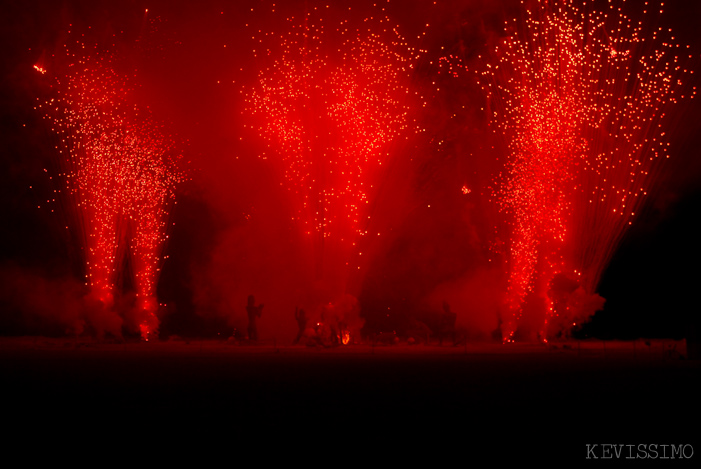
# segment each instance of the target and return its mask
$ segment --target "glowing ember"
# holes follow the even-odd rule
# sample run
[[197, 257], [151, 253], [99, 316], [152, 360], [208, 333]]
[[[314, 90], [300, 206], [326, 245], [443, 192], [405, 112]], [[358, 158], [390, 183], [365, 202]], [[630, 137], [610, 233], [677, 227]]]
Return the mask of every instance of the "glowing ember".
[[[645, 30], [642, 22], [633, 22], [612, 2], [599, 2], [603, 11], [589, 10], [591, 3], [581, 8], [566, 0], [542, 0], [527, 9], [526, 22], [496, 49], [497, 63], [488, 65], [483, 82], [492, 104], [493, 117], [509, 143], [510, 156], [494, 195], [509, 223], [508, 267], [509, 271], [508, 298], [513, 315], [504, 324], [504, 339], [511, 340], [525, 314], [531, 315], [530, 322], [539, 314], [533, 305], [542, 300], [545, 308], [538, 332], [541, 338], [558, 331], [546, 331], [548, 318], [568, 311], [555, 311], [545, 293], [551, 279], [559, 272], [569, 272], [590, 293], [596, 288], [602, 271], [652, 183], [660, 160], [666, 156], [667, 144], [664, 139], [664, 118], [670, 107], [684, 96], [681, 77], [692, 73], [683, 64], [690, 56], [678, 45], [663, 38], [669, 30]], [[531, 311], [524, 303], [530, 295]]]

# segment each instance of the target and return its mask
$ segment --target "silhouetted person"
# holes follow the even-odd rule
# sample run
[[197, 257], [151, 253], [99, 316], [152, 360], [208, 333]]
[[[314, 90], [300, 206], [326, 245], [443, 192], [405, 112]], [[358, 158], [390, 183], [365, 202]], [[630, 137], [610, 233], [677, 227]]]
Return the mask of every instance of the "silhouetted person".
[[256, 306], [255, 303], [254, 295], [248, 295], [248, 303], [246, 308], [249, 322], [248, 327], [248, 336], [249, 340], [256, 341], [258, 340], [258, 336], [256, 324], [256, 317], [260, 318], [263, 307], [263, 304]]
[[294, 344], [297, 344], [304, 334], [306, 329], [306, 327], [308, 320], [306, 316], [306, 312], [302, 309], [295, 307], [295, 318], [298, 324], [299, 331], [297, 336], [295, 340], [294, 339]]
[[321, 321], [326, 329], [324, 335], [326, 336], [327, 332], [328, 332], [332, 347], [340, 344], [338, 331], [339, 321], [333, 304], [329, 303], [329, 304], [322, 307], [321, 317]]
[[502, 322], [501, 315], [498, 311], [497, 314], [497, 327], [492, 333], [492, 339], [496, 342], [503, 342]]
[[442, 345], [444, 338], [446, 334], [451, 334], [453, 338], [453, 342], [455, 345], [455, 325], [457, 316], [456, 313], [452, 312], [448, 303], [445, 300], [443, 303], [443, 309], [444, 311], [441, 317], [440, 331], [440, 345]]

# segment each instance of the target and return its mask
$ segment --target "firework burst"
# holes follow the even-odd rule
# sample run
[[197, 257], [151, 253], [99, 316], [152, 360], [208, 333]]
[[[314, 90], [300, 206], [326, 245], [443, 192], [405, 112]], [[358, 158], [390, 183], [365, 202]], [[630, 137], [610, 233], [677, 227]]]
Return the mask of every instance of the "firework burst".
[[[74, 46], [79, 53], [71, 52], [71, 47], [65, 47], [65, 72], [57, 75], [54, 86], [58, 96], [40, 105], [61, 140], [60, 153], [68, 152], [61, 162], [66, 186], [83, 240], [86, 283], [92, 297], [102, 304], [102, 314], [112, 316], [111, 323], [122, 321], [112, 310], [121, 255], [130, 247], [136, 278], [138, 328], [145, 340], [157, 331], [156, 304], [156, 286], [163, 257], [162, 252], [167, 235], [167, 219], [176, 184], [184, 179], [175, 166], [178, 156], [173, 152], [174, 142], [163, 134], [148, 112], [141, 111], [134, 101], [133, 77], [116, 72], [114, 57], [78, 42]], [[119, 328], [112, 327], [109, 331], [119, 335]]]
[[[676, 44], [670, 30], [648, 28], [646, 18], [662, 9], [644, 12], [642, 21], [635, 21], [622, 13], [625, 3], [595, 2], [580, 7], [571, 0], [541, 0], [526, 8], [525, 22], [507, 25], [514, 32], [495, 50], [497, 61], [487, 66], [482, 82], [490, 101], [494, 120], [508, 142], [510, 155], [503, 172], [498, 179], [494, 195], [509, 224], [508, 268], [509, 272], [508, 299], [513, 313], [504, 330], [505, 340], [511, 340], [519, 326], [526, 297], [531, 294], [544, 300], [548, 284], [558, 272], [573, 276], [587, 291], [593, 292], [610, 257], [653, 183], [661, 160], [668, 157], [665, 136], [666, 115], [678, 100], [696, 94], [685, 85], [692, 71], [688, 69], [689, 51]], [[550, 304], [537, 333], [543, 338], [555, 331], [546, 331], [547, 321], [572, 327], [572, 318], [554, 318], [567, 312], [554, 310]]]
[[[246, 114], [255, 122], [252, 126], [267, 145], [264, 158], [271, 156], [282, 164], [283, 184], [294, 199], [295, 212], [294, 217], [305, 234], [314, 239], [318, 277], [325, 269], [324, 252], [332, 243], [346, 252], [368, 233], [369, 207], [375, 188], [391, 155], [393, 142], [419, 131], [412, 117], [412, 102], [417, 96], [410, 89], [410, 79], [419, 51], [408, 46], [386, 17], [362, 22], [363, 28], [352, 29], [350, 20], [344, 19], [333, 25], [315, 10], [305, 13], [301, 20], [292, 17], [287, 19], [287, 34], [270, 34], [266, 39], [273, 42], [268, 48], [256, 54], [260, 57], [274, 56], [274, 61], [259, 73], [256, 84], [246, 92]], [[342, 255], [338, 263], [348, 265], [348, 255]]]

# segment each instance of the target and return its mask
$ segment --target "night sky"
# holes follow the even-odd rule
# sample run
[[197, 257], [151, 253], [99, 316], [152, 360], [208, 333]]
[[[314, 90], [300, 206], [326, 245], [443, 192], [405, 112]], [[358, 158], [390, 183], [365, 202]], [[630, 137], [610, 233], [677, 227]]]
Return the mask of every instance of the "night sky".
[[[250, 84], [258, 71], [246, 23], [268, 30], [279, 28], [283, 15], [303, 13], [305, 2], [283, 2], [275, 14], [270, 13], [272, 2], [250, 0], [245, 2], [102, 1], [2, 2], [0, 13], [0, 335], [63, 333], [62, 313], [81, 293], [82, 266], [79, 237], [71, 227], [70, 201], [58, 196], [56, 203], [44, 204], [59, 185], [58, 140], [34, 105], [48, 96], [54, 54], [58, 54], [69, 24], [90, 42], [105, 43], [116, 33], [117, 50], [139, 69], [139, 97], [182, 144], [191, 180], [178, 187], [166, 260], [158, 288], [159, 301], [168, 305], [161, 327], [162, 335], [214, 337], [245, 326], [245, 299], [250, 293], [266, 305], [266, 318], [260, 322], [261, 336], [291, 339], [295, 331], [294, 305], [312, 303], [308, 289], [310, 274], [304, 240], [290, 219], [291, 201], [279, 184], [280, 170], [273, 161], [258, 158], [262, 145], [243, 128], [241, 88]], [[440, 92], [425, 91], [428, 107], [419, 118], [429, 134], [394, 147], [395, 155], [373, 203], [372, 229], [388, 234], [371, 247], [372, 258], [363, 265], [363, 274], [349, 279], [367, 322], [378, 328], [397, 328], [408, 318], [439, 310], [442, 299], [450, 299], [461, 323], [481, 334], [493, 328], [494, 318], [468, 312], [496, 296], [495, 272], [485, 269], [491, 222], [488, 198], [483, 193], [491, 181], [498, 155], [498, 137], [486, 127], [483, 96], [477, 83], [440, 76], [428, 63], [447, 53], [460, 54], [469, 67], [503, 32], [504, 21], [518, 16], [518, 2], [475, 0], [437, 2], [414, 0], [387, 4], [387, 14], [409, 42], [428, 51], [412, 79], [417, 88], [428, 91], [436, 80]], [[663, 163], [654, 188], [603, 275], [599, 289], [607, 305], [580, 334], [602, 338], [682, 337], [690, 319], [698, 313], [699, 245], [696, 234], [701, 198], [699, 98], [677, 105], [671, 118], [669, 160]], [[701, 14], [700, 4], [667, 0], [662, 25], [673, 28], [676, 42], [689, 45], [698, 65], [701, 49], [696, 20]], [[357, 19], [373, 14], [372, 2], [333, 2], [353, 9], [349, 17]], [[133, 282], [126, 273], [116, 282], [122, 292], [133, 290]], [[456, 121], [447, 117], [457, 106], [466, 106]], [[32, 66], [43, 62], [50, 73], [41, 76]], [[460, 190], [463, 185], [479, 188], [466, 196]], [[123, 272], [131, 272], [127, 258]]]

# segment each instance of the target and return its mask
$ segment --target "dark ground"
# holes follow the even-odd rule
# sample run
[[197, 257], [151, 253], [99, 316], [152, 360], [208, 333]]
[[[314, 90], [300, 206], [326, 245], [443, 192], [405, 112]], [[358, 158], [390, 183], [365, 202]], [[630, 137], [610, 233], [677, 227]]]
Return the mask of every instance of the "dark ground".
[[548, 348], [543, 346], [475, 344], [463, 346], [355, 346], [333, 349], [298, 347], [238, 346], [216, 341], [107, 344], [86, 343], [63, 339], [7, 338], [0, 341], [0, 375], [5, 413], [4, 426], [12, 430], [5, 449], [36, 448], [32, 456], [81, 458], [97, 447], [108, 460], [117, 454], [159, 462], [193, 455], [200, 463], [225, 454], [224, 465], [234, 465], [252, 455], [257, 461], [318, 466], [359, 459], [373, 466], [409, 462], [413, 468], [421, 456], [448, 467], [488, 467], [498, 462], [587, 463], [603, 463], [586, 460], [586, 444], [688, 444], [701, 453], [700, 361], [685, 359], [684, 342], [584, 342]]

